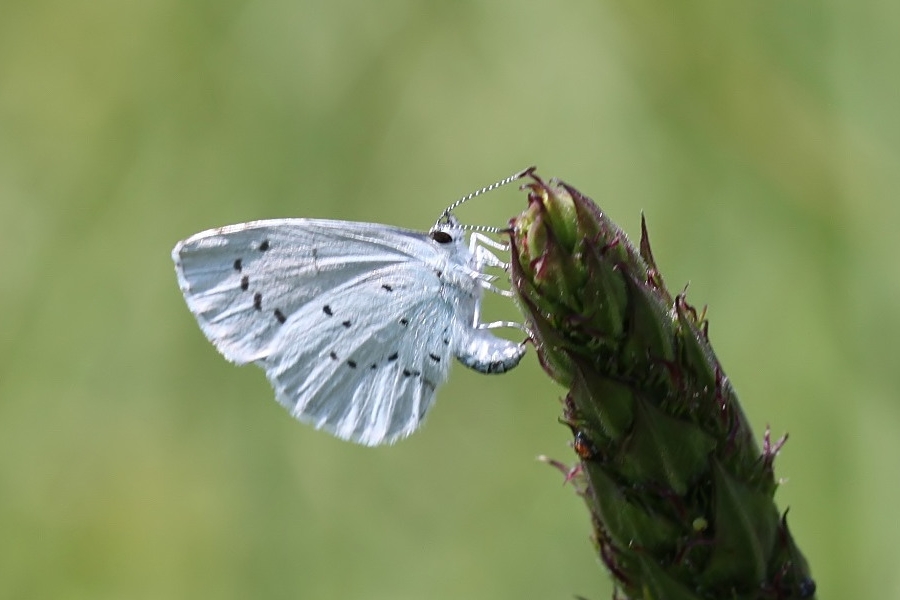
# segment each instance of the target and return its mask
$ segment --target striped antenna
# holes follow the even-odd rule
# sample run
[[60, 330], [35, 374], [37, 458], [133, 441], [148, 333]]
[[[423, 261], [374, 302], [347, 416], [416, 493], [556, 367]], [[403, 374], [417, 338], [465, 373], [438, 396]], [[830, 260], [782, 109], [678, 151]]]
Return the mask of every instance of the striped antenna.
[[[438, 219], [435, 224], [435, 229], [447, 222], [452, 212], [458, 207], [468, 201], [478, 196], [508, 184], [531, 174], [536, 169], [535, 165], [528, 168], [464, 196], [456, 201], [446, 208]], [[463, 229], [475, 231], [485, 231], [495, 233], [499, 233], [502, 229], [488, 226], [463, 226]]]

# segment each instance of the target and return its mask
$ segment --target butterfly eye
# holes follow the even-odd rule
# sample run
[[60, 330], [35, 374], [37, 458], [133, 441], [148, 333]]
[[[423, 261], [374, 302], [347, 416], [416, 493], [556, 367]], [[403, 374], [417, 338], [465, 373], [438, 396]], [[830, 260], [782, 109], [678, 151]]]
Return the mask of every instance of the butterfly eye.
[[432, 239], [437, 242], [441, 244], [446, 244], [454, 241], [451, 235], [444, 231], [437, 230], [430, 233]]

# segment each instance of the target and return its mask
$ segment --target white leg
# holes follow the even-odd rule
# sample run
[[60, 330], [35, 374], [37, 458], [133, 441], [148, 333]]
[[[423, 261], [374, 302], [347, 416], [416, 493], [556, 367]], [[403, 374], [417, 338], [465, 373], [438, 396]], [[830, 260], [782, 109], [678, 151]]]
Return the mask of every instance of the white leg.
[[496, 243], [488, 237], [476, 232], [470, 235], [469, 244], [469, 251], [474, 256], [476, 268], [480, 270], [485, 266], [497, 267], [505, 270], [509, 270], [509, 264], [503, 261], [484, 246], [488, 245], [500, 250], [506, 251], [509, 249], [508, 245]]
[[511, 298], [515, 297], [515, 293], [510, 290], [504, 290], [497, 287], [488, 281], [482, 279], [478, 279], [478, 284], [483, 288], [490, 291], [502, 296]]
[[481, 267], [486, 266], [501, 268], [505, 271], [509, 269], [509, 264], [503, 261], [486, 248], [482, 246], [475, 246], [472, 251], [475, 258], [475, 262]]
[[510, 247], [508, 243], [498, 242], [487, 236], [478, 232], [473, 232], [470, 237], [470, 240], [476, 240], [483, 245], [492, 247], [495, 249], [503, 251], [508, 251]]
[[[516, 294], [510, 290], [503, 290], [492, 284], [499, 277], [482, 272], [484, 267], [496, 267], [508, 272], [510, 265], [502, 260], [484, 246], [489, 246], [502, 251], [509, 251], [509, 245], [497, 242], [482, 234], [475, 232], [470, 235], [469, 249], [474, 259], [474, 267], [471, 274], [480, 287], [502, 296], [512, 298]], [[473, 318], [473, 327], [477, 329], [491, 329], [505, 327], [520, 329], [531, 337], [531, 332], [522, 324], [509, 321], [498, 321], [487, 323], [480, 323], [481, 305], [478, 301]]]
[[480, 325], [481, 302], [476, 300], [475, 306], [475, 310], [473, 316], [473, 322], [472, 326], [477, 329]]
[[530, 337], [532, 337], [532, 332], [527, 327], [520, 323], [509, 321], [495, 321], [488, 323], [480, 323], [476, 325], [476, 329], [486, 329], [509, 328], [513, 328], [518, 329], [526, 333]]

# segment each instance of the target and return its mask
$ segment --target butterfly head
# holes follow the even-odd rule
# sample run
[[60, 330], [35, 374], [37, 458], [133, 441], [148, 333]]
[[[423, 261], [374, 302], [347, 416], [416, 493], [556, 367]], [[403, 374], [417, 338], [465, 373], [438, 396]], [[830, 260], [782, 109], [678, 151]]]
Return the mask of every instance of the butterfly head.
[[454, 244], [465, 244], [465, 233], [467, 229], [454, 215], [445, 212], [429, 232], [429, 236], [432, 240], [440, 245], [449, 247]]

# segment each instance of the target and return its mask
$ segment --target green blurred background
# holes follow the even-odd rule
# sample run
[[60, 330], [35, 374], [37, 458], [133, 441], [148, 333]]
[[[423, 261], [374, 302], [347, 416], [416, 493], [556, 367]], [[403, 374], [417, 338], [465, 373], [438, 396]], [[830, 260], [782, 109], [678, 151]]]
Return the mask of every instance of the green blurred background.
[[[452, 199], [531, 164], [575, 184], [636, 237], [641, 209], [648, 218], [657, 259], [673, 290], [689, 282], [691, 302], [710, 305], [711, 337], [757, 431], [791, 432], [776, 472], [787, 481], [777, 494], [825, 598], [900, 598], [898, 491], [900, 480], [897, 227], [900, 178], [900, 4], [791, 1], [715, 2], [616, 1], [427, 3], [254, 0], [174, 2], [4, 0], [0, 20], [0, 582], [1, 598], [509, 598], [608, 598], [612, 588], [591, 547], [586, 511], [558, 473], [534, 459], [540, 453], [571, 461], [566, 429], [556, 423], [560, 390], [543, 376], [532, 353], [517, 370], [501, 377], [480, 376], [457, 365], [423, 431], [394, 447], [365, 450], [295, 423], [275, 402], [261, 370], [230, 366], [205, 340], [180, 297], [169, 254], [176, 241], [204, 228], [259, 218], [297, 216], [355, 219], [426, 229]], [[502, 224], [524, 207], [524, 196], [509, 187], [470, 204], [459, 215], [469, 223]]]

